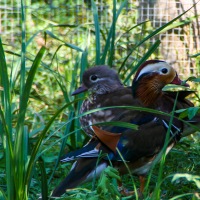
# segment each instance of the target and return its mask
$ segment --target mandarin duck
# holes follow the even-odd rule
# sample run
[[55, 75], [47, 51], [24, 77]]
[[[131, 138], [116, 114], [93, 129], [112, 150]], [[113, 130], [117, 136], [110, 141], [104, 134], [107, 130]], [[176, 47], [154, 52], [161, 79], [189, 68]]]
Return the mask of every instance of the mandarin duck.
[[[71, 169], [68, 175], [53, 192], [52, 197], [61, 196], [68, 189], [74, 188], [80, 184], [92, 179], [94, 175], [98, 176], [112, 161], [112, 165], [119, 170], [120, 174], [127, 174], [127, 169], [123, 162], [125, 160], [133, 174], [140, 176], [140, 191], [142, 192], [144, 188], [144, 177], [148, 172], [154, 160], [159, 160], [160, 153], [164, 145], [166, 136], [170, 125], [170, 117], [137, 110], [129, 110], [122, 109], [114, 114], [114, 110], [110, 110], [107, 114], [112, 115], [107, 121], [111, 120], [127, 122], [138, 125], [138, 129], [122, 128], [114, 126], [100, 126], [102, 127], [92, 126], [90, 130], [86, 128], [85, 130], [91, 132], [93, 136], [90, 140], [83, 148], [67, 154], [60, 161], [67, 162], [72, 160], [76, 160]], [[155, 109], [170, 113], [173, 109], [175, 96], [174, 93], [167, 93], [162, 91], [162, 88], [169, 83], [179, 85], [183, 84], [175, 70], [164, 61], [152, 60], [144, 63], [138, 70], [133, 81], [132, 88], [124, 88], [113, 70], [111, 71], [115, 78], [108, 82], [113, 83], [114, 89], [112, 90], [112, 85], [106, 86], [110, 73], [104, 71], [110, 69], [105, 66], [101, 66], [93, 68], [86, 72], [83, 77], [83, 85], [73, 93], [76, 94], [84, 91], [93, 88], [93, 98], [91, 103], [87, 99], [83, 104], [81, 112], [95, 108], [94, 102], [96, 102], [97, 107], [114, 105], [105, 102], [111, 100], [116, 106], [116, 101], [123, 98], [123, 96], [129, 96], [127, 105], [142, 107], [146, 107]], [[169, 131], [170, 137], [167, 148], [167, 153], [180, 138], [184, 128], [183, 123], [176, 118], [174, 118]], [[177, 103], [178, 109], [193, 106], [191, 102], [185, 99], [186, 94], [182, 93], [179, 97]], [[82, 125], [88, 122], [87, 126], [97, 121], [96, 115], [92, 115], [92, 118], [81, 119]], [[101, 84], [98, 84], [98, 81], [104, 83], [104, 89], [100, 89]], [[100, 69], [98, 74], [94, 69], [104, 68], [103, 73]], [[107, 156], [99, 160], [100, 155], [106, 154]], [[123, 188], [123, 193], [127, 192]], [[101, 112], [103, 118], [104, 116]]]
[[[114, 106], [144, 106], [139, 101], [133, 98], [132, 90], [131, 87], [127, 87], [123, 86], [118, 76], [116, 71], [104, 65], [99, 66], [95, 66], [84, 72], [82, 80], [82, 85], [76, 90], [71, 95], [76, 95], [83, 92], [89, 90], [90, 94], [88, 98], [82, 103], [80, 110], [80, 115], [88, 111], [98, 108]], [[80, 118], [80, 122], [81, 126], [87, 135], [91, 136], [95, 135], [90, 125], [94, 124], [108, 121], [112, 121], [117, 118], [118, 115], [124, 113], [125, 115], [128, 111], [122, 108], [111, 108], [99, 111], [91, 113]], [[177, 109], [187, 108], [193, 106], [193, 104], [185, 99], [185, 97], [192, 93], [189, 91], [181, 91], [178, 98], [178, 102]], [[174, 100], [176, 96], [176, 92], [166, 92], [162, 95], [173, 104]], [[140, 68], [142, 69], [144, 66], [148, 66], [152, 63], [160, 62], [162, 61], [153, 60], [145, 62]], [[171, 112], [171, 107], [166, 106], [162, 106], [157, 109], [167, 112]], [[167, 65], [164, 61], [162, 64]], [[148, 101], [149, 97], [147, 95], [147, 101]], [[145, 91], [143, 96], [145, 96]]]
[[[82, 103], [80, 110], [80, 115], [88, 111], [98, 108], [114, 106], [144, 106], [153, 107], [159, 110], [166, 112], [171, 112], [177, 92], [167, 91], [162, 93], [162, 99], [163, 103], [161, 101], [160, 105], [155, 105], [150, 102], [155, 101], [148, 98], [154, 88], [147, 88], [147, 92], [143, 87], [143, 91], [140, 92], [144, 99], [142, 103], [136, 99], [133, 98], [132, 88], [123, 86], [118, 76], [116, 71], [112, 69], [107, 66], [102, 65], [93, 67], [84, 72], [82, 79], [82, 85], [76, 90], [71, 95], [76, 95], [83, 92], [89, 90], [90, 94], [88, 98]], [[80, 122], [81, 126], [87, 135], [91, 136], [95, 135], [90, 125], [103, 122], [110, 121], [115, 121], [113, 120], [119, 116], [117, 115], [125, 116], [129, 111], [123, 108], [111, 108], [99, 111], [91, 113], [80, 118]], [[185, 99], [185, 97], [191, 94], [191, 91], [180, 91], [178, 97], [178, 101], [176, 107], [177, 110], [194, 106], [191, 102]], [[159, 65], [164, 74], [165, 70], [169, 70], [164, 67], [169, 65], [167, 63], [159, 60], [149, 60], [142, 64], [137, 72], [137, 77], [142, 70], [150, 68], [150, 66], [154, 64]], [[134, 86], [138, 82], [134, 80], [133, 88]], [[139, 87], [138, 91], [140, 91], [142, 87]], [[145, 84], [149, 87], [151, 85]], [[157, 82], [155, 79], [155, 85]], [[157, 96], [155, 93], [155, 99]], [[170, 104], [170, 106], [167, 105]]]
[[[87, 111], [97, 108], [113, 106], [133, 106], [133, 98], [132, 91], [130, 87], [124, 87], [120, 80], [116, 71], [104, 65], [99, 66], [95, 66], [84, 72], [82, 79], [82, 84], [77, 90], [72, 93], [72, 95], [76, 95], [85, 91], [89, 90], [90, 94], [88, 98], [82, 103], [80, 110], [80, 115]], [[98, 111], [84, 116], [80, 118], [80, 122], [81, 126], [85, 132], [85, 133], [89, 135], [90, 137], [94, 135], [93, 131], [89, 125], [90, 125], [107, 121], [112, 121], [118, 113], [124, 112], [124, 109], [119, 108], [109, 109]]]

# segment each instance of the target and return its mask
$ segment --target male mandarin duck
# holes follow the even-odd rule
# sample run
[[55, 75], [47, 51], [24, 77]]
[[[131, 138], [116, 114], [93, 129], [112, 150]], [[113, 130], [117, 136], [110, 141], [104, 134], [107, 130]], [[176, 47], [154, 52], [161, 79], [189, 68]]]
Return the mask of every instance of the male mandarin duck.
[[[52, 193], [53, 197], [61, 196], [68, 189], [73, 188], [84, 182], [91, 180], [94, 175], [97, 176], [109, 165], [111, 160], [113, 166], [119, 170], [120, 174], [127, 174], [127, 169], [122, 160], [121, 155], [128, 165], [133, 174], [143, 177], [147, 174], [153, 162], [158, 156], [164, 146], [165, 140], [169, 126], [170, 117], [137, 110], [128, 110], [120, 108], [117, 112], [113, 109], [103, 115], [103, 113], [100, 113], [100, 120], [96, 112], [89, 117], [84, 116], [81, 120], [81, 125], [86, 126], [91, 125], [102, 120], [107, 121], [113, 120], [127, 122], [138, 125], [138, 130], [127, 128], [122, 128], [114, 126], [103, 126], [100, 128], [96, 126], [91, 126], [91, 129], [85, 128], [90, 135], [94, 135], [88, 143], [82, 148], [73, 152], [69, 153], [62, 158], [62, 162], [76, 160], [67, 176]], [[125, 88], [121, 83], [118, 77], [114, 71], [105, 66], [94, 67], [85, 72], [83, 76], [83, 85], [72, 94], [80, 93], [88, 89], [92, 91], [92, 101], [86, 100], [83, 104], [81, 111], [82, 112], [98, 107], [122, 105], [129, 105], [141, 107], [148, 107], [170, 113], [173, 109], [174, 103], [174, 93], [167, 93], [162, 91], [162, 88], [169, 83], [179, 85], [183, 84], [174, 69], [164, 61], [152, 60], [145, 62], [138, 70], [133, 81], [133, 88]], [[184, 127], [183, 123], [174, 117], [169, 133], [171, 138], [170, 138], [167, 149], [167, 153], [180, 138]], [[188, 95], [183, 93], [179, 96], [176, 107], [179, 109], [192, 106], [194, 105], [184, 97]], [[140, 191], [142, 192], [144, 188], [144, 179], [140, 178]], [[99, 161], [100, 154], [106, 154], [108, 155]], [[120, 99], [123, 103], [119, 104]], [[124, 189], [122, 192], [127, 193]]]

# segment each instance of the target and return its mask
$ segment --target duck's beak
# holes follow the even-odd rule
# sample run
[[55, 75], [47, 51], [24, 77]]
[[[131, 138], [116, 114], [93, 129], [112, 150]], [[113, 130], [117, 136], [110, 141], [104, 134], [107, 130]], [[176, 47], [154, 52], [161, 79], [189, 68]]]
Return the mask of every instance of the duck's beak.
[[86, 86], [82, 84], [79, 88], [74, 91], [71, 95], [76, 95], [84, 92], [88, 90], [88, 88]]
[[176, 72], [176, 75], [172, 82], [171, 83], [171, 84], [180, 85], [187, 87], [190, 87], [189, 84], [188, 84], [184, 81], [182, 81], [178, 76]]

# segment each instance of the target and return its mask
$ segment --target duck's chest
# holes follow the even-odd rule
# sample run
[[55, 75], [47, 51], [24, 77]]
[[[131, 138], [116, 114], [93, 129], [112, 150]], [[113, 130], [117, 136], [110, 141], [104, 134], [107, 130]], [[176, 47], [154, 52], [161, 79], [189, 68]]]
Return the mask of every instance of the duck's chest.
[[90, 99], [87, 99], [83, 102], [80, 110], [80, 114], [83, 114], [89, 111], [91, 111], [91, 113], [87, 114], [80, 118], [80, 122], [82, 127], [86, 133], [86, 134], [93, 135], [93, 131], [92, 131], [90, 126], [94, 124], [103, 122], [110, 121], [115, 117], [114, 109], [103, 109], [101, 110], [102, 107], [112, 106], [113, 105], [105, 104], [105, 101], [103, 101], [97, 97], [94, 97]]

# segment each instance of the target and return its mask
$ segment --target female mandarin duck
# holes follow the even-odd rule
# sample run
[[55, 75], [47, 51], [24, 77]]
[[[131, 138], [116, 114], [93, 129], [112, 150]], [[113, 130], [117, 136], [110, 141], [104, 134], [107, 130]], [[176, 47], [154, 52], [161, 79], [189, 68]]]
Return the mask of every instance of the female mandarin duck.
[[[73, 188], [84, 182], [91, 180], [94, 175], [97, 176], [108, 166], [111, 160], [113, 166], [119, 170], [120, 174], [128, 173], [126, 167], [122, 161], [121, 154], [128, 165], [133, 174], [143, 177], [148, 173], [153, 161], [157, 158], [163, 147], [169, 126], [170, 117], [158, 115], [142, 111], [121, 109], [117, 108], [118, 111], [112, 109], [105, 113], [105, 117], [102, 112], [98, 117], [98, 112], [86, 117], [81, 118], [81, 125], [86, 126], [98, 122], [102, 120], [107, 121], [113, 120], [127, 122], [138, 125], [138, 130], [126, 128], [121, 128], [113, 126], [101, 127], [101, 129], [95, 126], [91, 126], [92, 129], [84, 128], [90, 135], [95, 135], [84, 147], [74, 152], [69, 153], [63, 157], [61, 161], [65, 162], [73, 160], [76, 160], [69, 174], [52, 193], [52, 196], [60, 196], [66, 191], [64, 190]], [[132, 89], [123, 87], [118, 77], [114, 71], [104, 66], [94, 67], [85, 72], [83, 76], [83, 85], [77, 90], [73, 94], [82, 92], [88, 89], [96, 92], [92, 96], [92, 102], [86, 100], [83, 104], [81, 111], [82, 112], [98, 107], [122, 105], [129, 105], [152, 108], [170, 113], [173, 109], [174, 103], [174, 94], [162, 92], [162, 88], [169, 83], [179, 85], [183, 84], [175, 70], [164, 61], [151, 60], [144, 63], [138, 70], [133, 81]], [[170, 139], [168, 144], [167, 153], [179, 139], [184, 128], [182, 122], [174, 118], [170, 130]], [[178, 99], [177, 104], [178, 109], [192, 106], [192, 103], [185, 99], [186, 94], [181, 94]], [[140, 190], [143, 191], [144, 187], [144, 179], [141, 178]], [[100, 152], [108, 155], [99, 161]], [[121, 105], [118, 101], [122, 101]]]
[[[93, 109], [97, 108], [113, 106], [133, 106], [134, 104], [133, 99], [132, 92], [131, 88], [124, 87], [119, 78], [115, 70], [112, 69], [107, 66], [98, 66], [91, 68], [84, 73], [82, 78], [83, 82], [81, 86], [76, 91], [71, 94], [75, 95], [88, 90], [92, 93], [91, 94], [88, 99], [85, 100], [82, 105], [80, 110], [80, 114]], [[123, 109], [115, 108], [113, 109], [108, 109], [92, 113], [80, 118], [81, 127], [84, 129], [85, 133], [91, 136], [95, 135], [93, 131], [89, 125], [102, 122], [108, 121], [112, 121], [114, 117], [125, 110]]]

